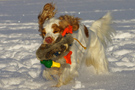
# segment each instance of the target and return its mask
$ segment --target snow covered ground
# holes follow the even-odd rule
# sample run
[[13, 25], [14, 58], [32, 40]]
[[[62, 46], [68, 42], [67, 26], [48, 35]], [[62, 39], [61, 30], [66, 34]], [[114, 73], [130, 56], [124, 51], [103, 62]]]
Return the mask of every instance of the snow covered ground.
[[116, 35], [113, 39], [113, 44], [110, 44], [107, 51], [107, 54], [109, 62], [110, 73], [106, 75], [95, 75], [91, 68], [83, 70], [79, 77], [75, 81], [75, 82], [59, 88], [50, 87], [55, 84], [50, 81], [46, 81], [41, 77], [41, 73], [43, 68], [37, 59], [36, 60], [35, 52], [41, 43], [41, 37], [39, 37], [38, 27], [37, 20], [37, 16], [40, 11], [45, 3], [52, 1], [53, 0], [0, 0], [0, 90], [135, 90], [135, 45], [135, 0], [55, 0], [58, 10], [57, 16], [63, 14], [67, 14], [74, 15], [78, 17], [82, 18], [82, 22], [89, 27], [93, 21], [98, 19], [104, 15], [107, 11], [111, 11], [114, 18], [114, 27], [116, 30]]

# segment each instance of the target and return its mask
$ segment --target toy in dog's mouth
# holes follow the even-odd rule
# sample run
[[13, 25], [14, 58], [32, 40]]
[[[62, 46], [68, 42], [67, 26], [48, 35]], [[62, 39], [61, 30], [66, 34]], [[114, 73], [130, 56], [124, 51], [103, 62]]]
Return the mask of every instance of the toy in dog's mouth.
[[[37, 58], [41, 61], [42, 60], [46, 60], [50, 59], [54, 61], [56, 61], [60, 58], [65, 56], [70, 50], [70, 47], [74, 40], [71, 34], [66, 34], [66, 35], [64, 38], [61, 34], [54, 43], [50, 44], [42, 44], [41, 45], [36, 52], [36, 54]], [[51, 41], [50, 37], [48, 37], [47, 41], [50, 43]]]
[[[61, 34], [54, 43], [48, 44], [41, 44], [41, 45], [36, 52], [36, 55], [39, 60], [40, 60], [41, 64], [43, 64], [47, 67], [49, 68], [53, 67], [57, 67], [59, 68], [61, 63], [58, 62], [60, 61], [56, 61], [62, 57], [66, 58], [65, 59], [65, 63], [70, 64], [71, 64], [71, 57], [72, 51], [70, 51], [70, 45], [71, 47], [74, 40], [75, 40], [85, 49], [87, 48], [83, 46], [77, 39], [73, 38], [71, 34], [67, 34], [63, 37]], [[50, 37], [47, 38], [50, 40]]]

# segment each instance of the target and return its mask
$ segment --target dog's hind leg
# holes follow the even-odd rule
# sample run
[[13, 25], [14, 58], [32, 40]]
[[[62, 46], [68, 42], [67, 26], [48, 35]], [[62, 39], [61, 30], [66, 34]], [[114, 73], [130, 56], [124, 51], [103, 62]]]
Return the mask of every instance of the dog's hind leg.
[[86, 65], [89, 66], [91, 65], [94, 66], [95, 70], [96, 68], [96, 73], [100, 74], [98, 73], [108, 72], [108, 64], [105, 53], [105, 50], [102, 44], [94, 32], [91, 32], [91, 42], [89, 43], [91, 43], [89, 48], [88, 49], [87, 55], [86, 58]]
[[106, 51], [105, 51], [107, 47], [107, 45], [110, 41], [111, 43], [111, 38], [113, 35], [115, 31], [113, 29], [111, 25], [112, 23], [112, 18], [110, 13], [108, 13], [100, 19], [94, 22], [91, 27], [90, 29], [92, 30], [89, 31], [90, 37], [90, 46], [89, 46], [86, 58], [86, 64], [87, 66], [92, 65], [94, 66], [97, 72], [98, 73], [103, 72], [107, 72], [108, 70], [108, 62], [106, 56]]

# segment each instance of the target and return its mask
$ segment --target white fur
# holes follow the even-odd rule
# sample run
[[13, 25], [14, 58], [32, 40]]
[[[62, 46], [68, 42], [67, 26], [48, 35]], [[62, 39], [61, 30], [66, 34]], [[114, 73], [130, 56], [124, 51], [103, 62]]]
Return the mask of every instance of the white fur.
[[[76, 31], [72, 34], [74, 38], [77, 38], [83, 45], [87, 47], [87, 50], [83, 49], [77, 41], [74, 41], [72, 46], [71, 49], [72, 53], [71, 58], [72, 63], [69, 67], [65, 67], [62, 73], [59, 78], [58, 84], [56, 85], [60, 86], [67, 83], [72, 79], [78, 75], [78, 71], [81, 65], [84, 63], [88, 66], [90, 66], [92, 65], [95, 69], [97, 73], [101, 73], [108, 72], [108, 62], [106, 56], [105, 50], [107, 46], [108, 42], [111, 42], [111, 37], [113, 34], [113, 29], [111, 28], [112, 18], [109, 12], [105, 16], [98, 20], [94, 22], [90, 28], [89, 33], [89, 37], [87, 38], [84, 31], [84, 25], [82, 24], [79, 25], [79, 30]], [[51, 80], [50, 73], [52, 71], [48, 70], [44, 70], [43, 76], [48, 79], [50, 78]], [[50, 26], [48, 26], [53, 24], [52, 23], [56, 23], [55, 22], [55, 20], [56, 20], [57, 24], [58, 23], [56, 19], [51, 19], [54, 22], [51, 22], [50, 20], [51, 24], [49, 23], [47, 21], [46, 25], [47, 24], [46, 26], [49, 30]], [[49, 31], [47, 32], [51, 33], [53, 32]], [[53, 35], [52, 33], [51, 35]], [[62, 59], [64, 59], [63, 57]]]
[[[51, 18], [51, 19], [46, 21], [43, 25], [43, 26], [46, 30], [46, 34], [44, 38], [45, 39], [47, 37], [52, 37], [54, 40], [55, 41], [59, 35], [59, 33], [53, 33], [53, 30], [52, 25], [55, 24], [59, 25], [59, 21], [61, 20], [55, 18]], [[45, 44], [47, 44], [44, 39], [43, 42]]]

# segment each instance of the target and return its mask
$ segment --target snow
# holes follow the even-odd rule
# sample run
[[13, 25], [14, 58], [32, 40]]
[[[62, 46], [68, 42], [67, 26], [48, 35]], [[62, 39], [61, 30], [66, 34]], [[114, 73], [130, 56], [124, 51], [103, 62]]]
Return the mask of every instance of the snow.
[[108, 74], [96, 75], [94, 72], [93, 67], [85, 68], [80, 69], [81, 72], [79, 77], [74, 80], [76, 81], [64, 86], [58, 88], [50, 87], [56, 83], [43, 79], [41, 75], [43, 68], [40, 63], [36, 58], [35, 53], [37, 48], [38, 48], [42, 41], [41, 37], [37, 34], [39, 34], [38, 30], [37, 17], [44, 4], [51, 1], [45, 0], [0, 0], [0, 90], [135, 90], [135, 44], [135, 0], [55, 0], [56, 5], [58, 10], [57, 16], [64, 14], [68, 14], [76, 16], [82, 18], [82, 23], [89, 27], [93, 21], [98, 19], [103, 16], [106, 12], [111, 11], [114, 18], [114, 27], [116, 30], [116, 35], [113, 39], [113, 43], [109, 45], [106, 53], [109, 61], [109, 67], [110, 71]]

